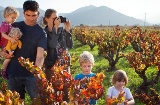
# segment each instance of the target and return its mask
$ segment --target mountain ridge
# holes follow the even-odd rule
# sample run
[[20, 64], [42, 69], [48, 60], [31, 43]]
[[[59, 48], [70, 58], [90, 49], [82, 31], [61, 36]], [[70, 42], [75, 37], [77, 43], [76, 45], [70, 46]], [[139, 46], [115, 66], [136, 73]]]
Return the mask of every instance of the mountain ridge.
[[[142, 26], [144, 25], [144, 21], [137, 19], [133, 17], [131, 17], [116, 11], [110, 8], [105, 6], [101, 6], [97, 7], [93, 5], [89, 5], [89, 6], [82, 7], [73, 11], [69, 13], [59, 13], [59, 15], [66, 17], [70, 20], [72, 25], [75, 26], [82, 24], [91, 26], [102, 25], [119, 25], [123, 26], [125, 25], [129, 26], [134, 25], [138, 25]], [[17, 21], [21, 21], [24, 20], [23, 13], [23, 9], [21, 8], [17, 8], [20, 13], [20, 15], [17, 19]], [[0, 6], [0, 22], [3, 21], [3, 6]], [[39, 9], [40, 13], [40, 17], [44, 16], [45, 11], [41, 9]], [[146, 23], [149, 24], [151, 23]]]

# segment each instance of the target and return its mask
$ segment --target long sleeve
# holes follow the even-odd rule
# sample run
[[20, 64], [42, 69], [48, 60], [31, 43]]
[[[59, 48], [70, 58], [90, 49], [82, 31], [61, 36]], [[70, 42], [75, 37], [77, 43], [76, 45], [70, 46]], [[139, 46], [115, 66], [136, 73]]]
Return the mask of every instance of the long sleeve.
[[65, 30], [66, 36], [66, 45], [68, 48], [72, 48], [73, 46], [72, 34], [66, 31]]
[[18, 41], [18, 47], [21, 48], [22, 47], [22, 43], [19, 39]]

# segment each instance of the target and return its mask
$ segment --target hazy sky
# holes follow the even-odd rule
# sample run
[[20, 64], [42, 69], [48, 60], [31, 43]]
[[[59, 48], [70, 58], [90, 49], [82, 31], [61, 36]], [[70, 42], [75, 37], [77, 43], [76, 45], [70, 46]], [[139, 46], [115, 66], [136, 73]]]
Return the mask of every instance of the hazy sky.
[[[81, 7], [92, 5], [97, 6], [106, 6], [112, 9], [128, 16], [134, 17], [138, 19], [145, 20], [145, 13], [146, 15], [146, 21], [150, 23], [156, 24], [160, 24], [160, 0], [37, 0], [37, 1], [39, 4], [41, 9], [45, 10], [49, 8], [51, 8], [55, 9], [60, 13], [69, 13]], [[23, 2], [27, 0], [0, 0], [0, 6], [2, 6], [4, 7], [9, 5], [17, 7], [21, 7], [22, 9]]]

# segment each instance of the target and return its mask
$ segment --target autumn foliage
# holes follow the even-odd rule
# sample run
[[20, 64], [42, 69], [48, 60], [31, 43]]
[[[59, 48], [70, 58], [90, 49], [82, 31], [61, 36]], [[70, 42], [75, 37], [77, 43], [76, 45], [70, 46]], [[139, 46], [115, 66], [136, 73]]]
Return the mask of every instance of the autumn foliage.
[[112, 98], [108, 98], [106, 101], [106, 105], [115, 105], [124, 103], [125, 98], [124, 95], [125, 92], [123, 92], [121, 91], [118, 96], [119, 97], [114, 97], [111, 99]]
[[7, 90], [7, 85], [4, 83], [2, 83], [2, 90], [0, 92], [0, 105], [24, 105], [24, 100], [20, 99], [20, 97], [19, 93], [18, 93], [15, 91], [11, 92], [13, 91]]
[[[69, 91], [69, 97], [71, 102], [68, 104], [71, 105], [76, 102], [79, 104], [84, 99], [88, 99], [92, 98], [97, 100], [98, 99], [103, 95], [104, 87], [103, 89], [102, 83], [104, 76], [104, 74], [103, 73], [99, 73], [95, 76], [90, 78], [86, 78], [82, 80], [76, 80], [76, 81], [72, 78], [71, 74], [68, 73], [65, 68], [66, 65], [61, 64], [59, 59], [56, 63], [51, 69], [52, 71], [52, 76], [50, 80], [50, 81], [46, 79], [46, 77], [42, 69], [37, 67], [33, 65], [33, 62], [30, 62], [28, 58], [26, 59], [25, 59], [22, 57], [20, 57], [19, 60], [20, 64], [25, 67], [32, 73], [37, 77], [37, 82], [39, 97], [33, 101], [32, 105], [38, 105], [37, 103], [37, 99], [39, 104], [39, 105], [43, 103], [44, 104], [51, 105], [54, 103], [63, 103], [63, 96], [65, 95], [62, 90], [63, 90], [64, 87], [68, 87]], [[68, 58], [66, 58], [65, 54], [62, 56], [64, 60], [68, 60]], [[85, 88], [80, 88], [81, 85], [85, 85]]]

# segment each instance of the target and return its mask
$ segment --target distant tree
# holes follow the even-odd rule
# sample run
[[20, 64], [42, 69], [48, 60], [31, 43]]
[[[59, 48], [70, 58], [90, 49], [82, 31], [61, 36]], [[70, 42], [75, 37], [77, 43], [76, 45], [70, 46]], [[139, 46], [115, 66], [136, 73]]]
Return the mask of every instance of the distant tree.
[[127, 42], [126, 37], [125, 31], [122, 30], [118, 27], [120, 26], [116, 26], [112, 31], [110, 30], [105, 37], [105, 40], [97, 46], [99, 46], [99, 55], [103, 56], [104, 58], [108, 60], [109, 64], [108, 72], [109, 71], [113, 71], [117, 69], [116, 64], [120, 58], [124, 57], [122, 52], [126, 49], [129, 43]]
[[[144, 31], [138, 27], [135, 27], [131, 29], [129, 33], [128, 31], [127, 38], [129, 39], [134, 50], [134, 51], [129, 53], [126, 57], [131, 66], [143, 81], [139, 88], [138, 88], [136, 92], [139, 93], [144, 93], [148, 94], [149, 87], [155, 84], [157, 84], [160, 76], [160, 43], [159, 45], [160, 40], [160, 36], [156, 31], [152, 31], [146, 30]], [[146, 74], [146, 72], [150, 66], [158, 68], [157, 69], [157, 73], [153, 75], [152, 79], [150, 79]]]

